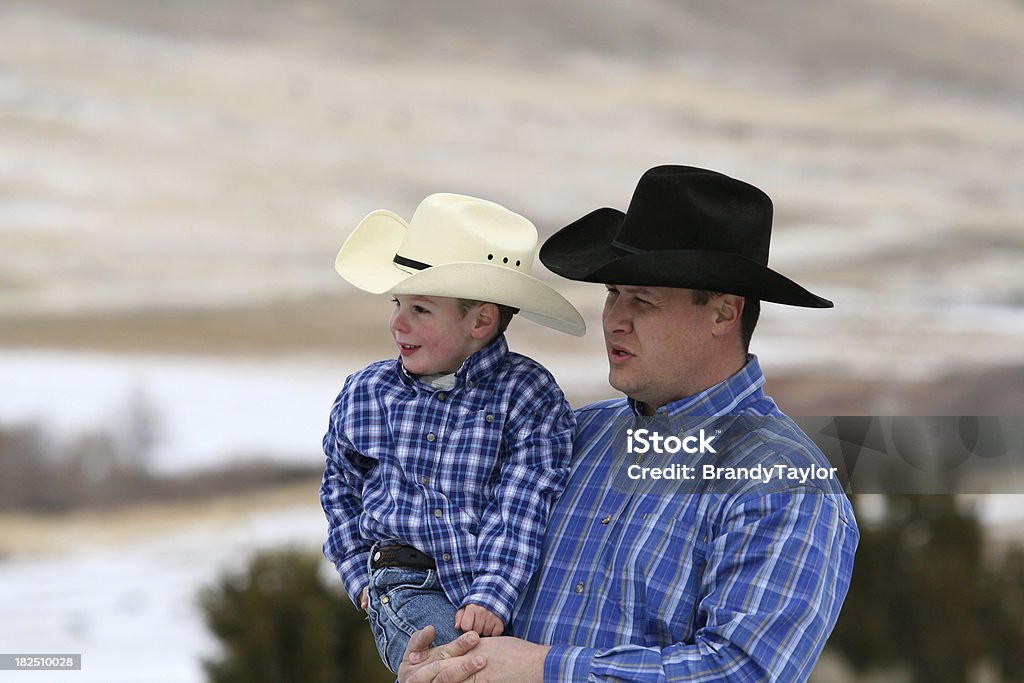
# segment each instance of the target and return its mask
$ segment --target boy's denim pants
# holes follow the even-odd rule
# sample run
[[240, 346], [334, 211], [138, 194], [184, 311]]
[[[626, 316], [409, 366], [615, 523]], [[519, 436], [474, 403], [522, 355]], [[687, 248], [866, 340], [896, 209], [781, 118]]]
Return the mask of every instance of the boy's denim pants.
[[456, 609], [449, 601], [440, 585], [436, 570], [401, 567], [385, 567], [371, 570], [368, 592], [369, 602], [367, 614], [377, 647], [383, 661], [392, 672], [396, 672], [402, 660], [409, 640], [412, 634], [428, 625], [434, 625], [436, 632], [434, 645], [440, 645], [452, 641], [461, 634], [454, 626]]

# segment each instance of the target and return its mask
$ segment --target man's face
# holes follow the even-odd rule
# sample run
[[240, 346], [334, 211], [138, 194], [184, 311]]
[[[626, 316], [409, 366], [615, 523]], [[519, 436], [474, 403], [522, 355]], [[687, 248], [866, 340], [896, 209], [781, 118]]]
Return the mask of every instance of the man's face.
[[713, 315], [712, 307], [694, 305], [690, 289], [618, 285], [609, 285], [602, 320], [609, 361], [609, 384], [651, 409], [696, 393], [710, 386], [706, 381]]

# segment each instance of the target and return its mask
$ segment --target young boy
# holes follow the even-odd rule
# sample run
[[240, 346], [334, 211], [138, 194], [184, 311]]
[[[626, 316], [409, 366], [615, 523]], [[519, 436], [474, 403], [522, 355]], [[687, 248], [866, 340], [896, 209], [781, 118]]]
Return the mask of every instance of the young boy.
[[461, 195], [435, 194], [424, 199], [408, 224], [390, 211], [373, 211], [355, 229], [337, 254], [336, 271], [353, 285], [371, 293], [390, 293], [396, 305], [389, 324], [400, 359], [376, 362], [349, 377], [334, 404], [324, 442], [326, 465], [320, 496], [329, 524], [323, 553], [335, 563], [351, 599], [367, 613], [383, 661], [396, 672], [411, 634], [429, 624], [435, 625], [438, 644], [452, 640], [462, 631], [475, 630], [484, 635], [502, 635], [516, 600], [536, 568], [548, 511], [567, 478], [575, 418], [550, 372], [531, 359], [508, 351], [503, 331], [515, 312], [554, 329], [581, 336], [585, 323], [573, 305], [530, 274], [538, 237], [531, 222], [491, 202]]

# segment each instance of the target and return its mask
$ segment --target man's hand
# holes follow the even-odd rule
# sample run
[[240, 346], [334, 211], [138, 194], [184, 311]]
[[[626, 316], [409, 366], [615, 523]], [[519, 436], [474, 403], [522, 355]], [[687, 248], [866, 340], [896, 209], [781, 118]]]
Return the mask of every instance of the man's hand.
[[549, 646], [538, 645], [512, 637], [495, 637], [482, 639], [474, 632], [468, 632], [449, 644], [434, 648], [428, 648], [435, 633], [431, 626], [413, 635], [398, 673], [398, 683], [542, 683], [544, 666]]
[[448, 644], [434, 648], [430, 647], [436, 634], [433, 626], [428, 626], [412, 635], [397, 673], [398, 683], [460, 683], [467, 681], [474, 683], [488, 683], [483, 679], [477, 680], [476, 675], [486, 664], [486, 658], [470, 652], [480, 644], [480, 636], [475, 632], [468, 632]]
[[485, 607], [475, 604], [470, 604], [457, 610], [454, 627], [465, 632], [475, 631], [484, 636], [500, 636], [504, 630], [504, 623], [502, 619]]

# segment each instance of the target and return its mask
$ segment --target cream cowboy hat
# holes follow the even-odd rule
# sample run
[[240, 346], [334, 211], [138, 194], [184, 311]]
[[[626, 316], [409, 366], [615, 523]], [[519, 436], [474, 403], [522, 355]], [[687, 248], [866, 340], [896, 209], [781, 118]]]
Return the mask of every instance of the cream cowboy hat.
[[336, 271], [347, 281], [358, 288], [371, 293], [410, 294], [474, 299], [518, 308], [524, 317], [556, 330], [577, 336], [585, 334], [585, 322], [572, 304], [550, 287], [530, 275], [537, 246], [537, 230], [531, 222], [495, 203], [464, 195], [441, 193], [428, 196], [419, 205], [409, 223], [388, 210], [374, 210], [362, 220], [341, 247], [335, 262]]

